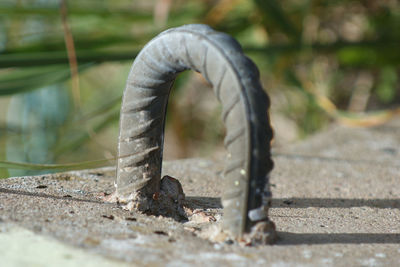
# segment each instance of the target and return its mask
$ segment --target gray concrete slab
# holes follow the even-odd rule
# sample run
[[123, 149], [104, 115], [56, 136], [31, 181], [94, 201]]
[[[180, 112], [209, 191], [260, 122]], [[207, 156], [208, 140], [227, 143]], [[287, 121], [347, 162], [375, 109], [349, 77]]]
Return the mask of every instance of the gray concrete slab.
[[[62, 266], [78, 262], [83, 266], [90, 266], [93, 261], [98, 266], [132, 265], [147, 266], [191, 266], [195, 265], [222, 266], [400, 266], [400, 119], [383, 126], [369, 129], [348, 128], [335, 126], [298, 144], [282, 148], [274, 152], [275, 168], [272, 174], [273, 205], [270, 218], [276, 223], [279, 237], [278, 243], [272, 246], [250, 247], [211, 241], [207, 238], [218, 240], [213, 230], [222, 218], [219, 195], [221, 191], [220, 177], [223, 163], [202, 159], [192, 159], [168, 162], [164, 166], [164, 173], [178, 178], [181, 182], [187, 197], [188, 212], [194, 213], [187, 222], [179, 222], [169, 218], [150, 216], [122, 210], [116, 204], [104, 203], [101, 197], [114, 191], [114, 167], [75, 172], [29, 177], [16, 177], [0, 181], [0, 259], [7, 259], [5, 266], [22, 266], [21, 262], [33, 263], [37, 266], [54, 266], [54, 258], [61, 260]], [[62, 255], [73, 255], [68, 258]]]

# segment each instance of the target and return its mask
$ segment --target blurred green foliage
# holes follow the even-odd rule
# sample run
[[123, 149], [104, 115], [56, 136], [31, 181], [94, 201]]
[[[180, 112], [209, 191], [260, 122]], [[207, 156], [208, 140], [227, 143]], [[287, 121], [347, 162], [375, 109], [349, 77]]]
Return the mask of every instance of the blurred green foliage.
[[[335, 1], [287, 0], [145, 0], [105, 0], [67, 0], [67, 23], [71, 31], [77, 58], [80, 82], [78, 103], [71, 96], [70, 67], [65, 43], [66, 36], [61, 17], [60, 0], [1, 0], [0, 8], [0, 159], [38, 163], [71, 162], [114, 157], [116, 152], [120, 100], [130, 65], [144, 44], [164, 29], [191, 23], [206, 23], [216, 29], [233, 35], [243, 46], [244, 50], [259, 66], [264, 86], [272, 99], [272, 118], [282, 119], [276, 132], [292, 132], [290, 136], [277, 137], [277, 144], [305, 136], [322, 128], [344, 112], [364, 112], [397, 107], [400, 103], [399, 82], [398, 78], [400, 62], [400, 2], [391, 0]], [[175, 141], [172, 145], [176, 151], [172, 156], [202, 155], [220, 146], [224, 131], [219, 119], [220, 107], [208, 98], [210, 90], [197, 90], [189, 87], [207, 87], [203, 79], [192, 73], [179, 76], [169, 103], [167, 130]], [[0, 168], [0, 178], [10, 175]]]

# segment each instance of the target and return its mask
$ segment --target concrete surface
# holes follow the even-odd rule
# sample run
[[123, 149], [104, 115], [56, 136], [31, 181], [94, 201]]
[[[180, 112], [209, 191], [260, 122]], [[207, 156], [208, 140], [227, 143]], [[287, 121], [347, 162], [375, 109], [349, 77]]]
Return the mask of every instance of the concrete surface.
[[272, 174], [273, 207], [270, 214], [277, 227], [279, 240], [274, 246], [249, 247], [209, 241], [222, 216], [219, 196], [221, 191], [220, 178], [223, 164], [203, 159], [191, 159], [164, 163], [164, 173], [180, 179], [187, 197], [186, 204], [192, 215], [188, 221], [179, 222], [169, 218], [150, 216], [122, 210], [115, 204], [104, 203], [101, 198], [114, 190], [114, 167], [31, 177], [16, 177], [0, 181], [0, 266], [74, 266], [79, 265], [88, 266], [198, 266], [206, 264], [210, 266], [400, 266], [400, 120], [395, 120], [386, 125], [368, 129], [360, 129], [335, 126], [298, 144], [285, 147], [274, 152], [275, 168]]

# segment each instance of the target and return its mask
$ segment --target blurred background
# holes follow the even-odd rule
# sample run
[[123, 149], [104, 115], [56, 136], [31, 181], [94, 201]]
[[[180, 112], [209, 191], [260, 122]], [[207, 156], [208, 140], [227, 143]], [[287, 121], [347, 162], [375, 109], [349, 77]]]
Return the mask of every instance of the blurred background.
[[[121, 98], [130, 66], [140, 49], [153, 37], [165, 29], [191, 23], [204, 23], [234, 36], [242, 45], [245, 52], [259, 67], [263, 86], [272, 99], [271, 115], [275, 133], [273, 146], [277, 147], [300, 140], [336, 122], [357, 127], [376, 127], [399, 114], [400, 94], [399, 72], [400, 68], [400, 3], [396, 0], [322, 1], [300, 0], [42, 0], [0, 0], [0, 161], [8, 161], [43, 164], [79, 162], [116, 157], [119, 113]], [[220, 157], [224, 151], [222, 142], [225, 131], [220, 118], [221, 108], [211, 89], [202, 76], [193, 72], [185, 72], [178, 77], [170, 98], [167, 116], [164, 159], [172, 159], [190, 157]], [[20, 170], [0, 168], [0, 177], [42, 173], [50, 170]], [[114, 164], [112, 160], [103, 164]]]

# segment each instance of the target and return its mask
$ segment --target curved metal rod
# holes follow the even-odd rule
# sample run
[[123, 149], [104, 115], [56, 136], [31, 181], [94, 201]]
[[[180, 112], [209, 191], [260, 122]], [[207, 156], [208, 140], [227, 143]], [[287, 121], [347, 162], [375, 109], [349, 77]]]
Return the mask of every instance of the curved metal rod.
[[226, 165], [223, 178], [224, 182], [222, 202], [224, 208], [223, 229], [238, 239], [245, 233], [251, 231], [251, 227], [260, 221], [268, 221], [268, 212], [270, 193], [268, 185], [268, 175], [273, 166], [270, 154], [270, 143], [272, 136], [268, 112], [269, 100], [260, 83], [258, 70], [254, 63], [244, 55], [238, 42], [226, 34], [217, 32], [205, 25], [186, 25], [163, 32], [148, 43], [136, 58], [132, 66], [124, 93], [120, 121], [120, 132], [118, 145], [119, 155], [117, 170], [117, 195], [120, 202], [130, 203], [132, 207], [143, 211], [148, 209], [154, 193], [159, 191], [161, 171], [166, 108], [171, 87], [178, 73], [190, 69], [200, 72], [213, 86], [216, 95], [223, 107], [222, 118], [227, 130], [224, 142], [228, 152]]

